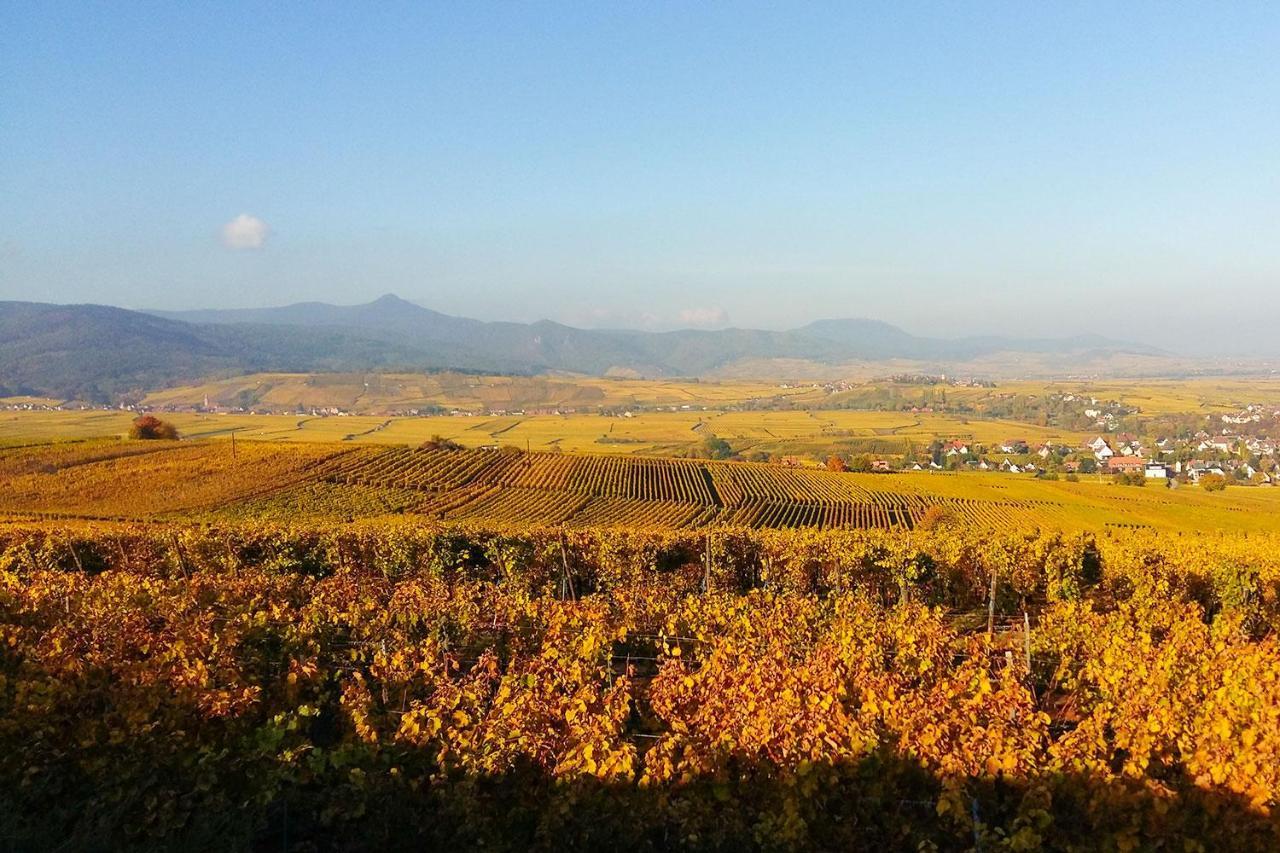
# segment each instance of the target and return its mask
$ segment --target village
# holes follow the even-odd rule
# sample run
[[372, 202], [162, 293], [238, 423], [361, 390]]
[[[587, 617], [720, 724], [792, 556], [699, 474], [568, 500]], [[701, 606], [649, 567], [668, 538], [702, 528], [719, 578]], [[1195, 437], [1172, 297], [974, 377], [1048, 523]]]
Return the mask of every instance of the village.
[[[1147, 444], [1132, 432], [1120, 432], [1111, 436], [1099, 435], [1078, 448], [1049, 442], [1033, 445], [1022, 439], [1012, 438], [993, 446], [976, 445], [957, 438], [931, 445], [928, 459], [904, 459], [900, 470], [963, 470], [990, 471], [1046, 477], [1112, 476], [1132, 485], [1152, 480], [1175, 488], [1179, 483], [1199, 483], [1205, 478], [1217, 478], [1213, 483], [1233, 481], [1244, 484], [1268, 486], [1280, 481], [1280, 464], [1277, 453], [1279, 443], [1266, 435], [1245, 434], [1224, 426], [1216, 435], [1202, 429], [1185, 438], [1162, 436]], [[1260, 407], [1251, 407], [1242, 414], [1220, 416], [1223, 424], [1260, 424], [1265, 418], [1280, 419], [1280, 411], [1263, 415]], [[895, 469], [887, 460], [873, 460], [872, 470], [887, 471]]]

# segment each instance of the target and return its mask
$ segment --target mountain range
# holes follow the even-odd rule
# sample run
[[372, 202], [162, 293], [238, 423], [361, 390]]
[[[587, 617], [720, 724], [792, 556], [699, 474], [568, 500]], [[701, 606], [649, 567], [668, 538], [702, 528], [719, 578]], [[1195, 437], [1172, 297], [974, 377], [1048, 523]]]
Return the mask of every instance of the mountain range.
[[0, 302], [0, 396], [33, 395], [106, 402], [128, 394], [205, 377], [262, 371], [290, 372], [455, 370], [520, 374], [553, 372], [660, 377], [708, 375], [746, 365], [771, 376], [783, 376], [799, 364], [835, 369], [851, 362], [906, 362], [940, 368], [1001, 354], [1051, 357], [1063, 363], [1112, 355], [1165, 356], [1156, 348], [1094, 336], [1031, 339], [996, 337], [936, 338], [916, 336], [890, 324], [868, 319], [826, 319], [789, 331], [736, 329], [659, 332], [581, 329], [546, 320], [533, 323], [489, 322], [443, 314], [389, 294], [364, 305], [342, 306], [311, 301], [277, 308], [147, 312], [97, 305], [55, 305], [27, 302]]

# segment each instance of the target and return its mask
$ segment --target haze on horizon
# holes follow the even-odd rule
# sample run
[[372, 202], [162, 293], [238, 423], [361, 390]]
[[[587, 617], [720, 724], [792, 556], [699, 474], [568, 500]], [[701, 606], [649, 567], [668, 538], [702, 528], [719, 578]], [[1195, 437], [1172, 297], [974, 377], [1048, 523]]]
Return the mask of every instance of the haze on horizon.
[[1188, 6], [971, 4], [890, 4], [854, 11], [840, 4], [580, 6], [550, 4], [365, 7], [5, 5], [0, 17], [0, 299], [105, 303], [137, 308], [259, 307], [311, 300], [353, 304], [390, 292], [446, 313], [489, 319], [551, 319], [586, 327], [795, 327], [822, 317], [875, 317], [918, 334], [1060, 336], [1095, 331], [1189, 353], [1278, 354], [1280, 271], [1280, 7], [1268, 3]]

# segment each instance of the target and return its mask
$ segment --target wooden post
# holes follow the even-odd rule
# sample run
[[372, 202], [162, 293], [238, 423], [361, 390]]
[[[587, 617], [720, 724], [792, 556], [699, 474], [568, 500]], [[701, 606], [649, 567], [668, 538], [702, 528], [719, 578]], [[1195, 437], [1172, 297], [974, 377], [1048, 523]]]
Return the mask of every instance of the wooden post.
[[1028, 674], [1030, 676], [1032, 659], [1031, 654], [1031, 640], [1030, 633], [1029, 616], [1026, 610], [1024, 610], [1024, 644], [1025, 660]]
[[560, 533], [562, 564], [561, 597], [563, 600], [566, 596], [571, 600], [576, 600], [576, 596], [567, 559], [567, 539], [562, 526]]
[[241, 575], [241, 567], [240, 560], [231, 543], [230, 535], [228, 534], [224, 539], [226, 550], [231, 563], [234, 569], [234, 572], [237, 577]]
[[231, 448], [233, 460], [237, 457], [236, 436], [234, 429], [231, 434]]
[[189, 581], [190, 578], [183, 549], [176, 533], [172, 533], [171, 536], [173, 546], [178, 559], [180, 569], [185, 579]]
[[704, 595], [709, 593], [711, 586], [711, 535], [708, 531], [705, 540], [704, 566], [703, 591]]
[[987, 630], [988, 640], [990, 641], [993, 635], [994, 630], [995, 600], [997, 588], [997, 579], [998, 575], [997, 571], [993, 568], [991, 578], [988, 608], [988, 617]]
[[74, 542], [72, 539], [68, 538], [67, 545], [79, 572], [82, 574], [84, 573], [84, 568], [80, 558], [76, 550]]

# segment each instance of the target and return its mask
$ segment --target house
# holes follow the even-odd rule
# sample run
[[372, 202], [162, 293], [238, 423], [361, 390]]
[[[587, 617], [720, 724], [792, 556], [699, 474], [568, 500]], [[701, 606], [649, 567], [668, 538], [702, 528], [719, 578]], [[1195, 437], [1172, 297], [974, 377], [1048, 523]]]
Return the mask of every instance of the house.
[[1115, 455], [1108, 441], [1104, 438], [1099, 436], [1086, 445], [1087, 449], [1091, 450], [1096, 458], [1100, 461], [1106, 460]]
[[950, 457], [952, 456], [968, 454], [969, 450], [968, 446], [962, 441], [957, 439], [949, 442], [945, 445], [946, 449], [946, 455]]
[[1150, 462], [1145, 466], [1144, 473], [1147, 479], [1169, 479], [1169, 470], [1165, 465], [1158, 463]]
[[1107, 459], [1107, 470], [1112, 473], [1144, 471], [1147, 465], [1147, 460], [1134, 456], [1113, 456]]
[[1025, 439], [1016, 438], [1014, 439], [1008, 439], [1000, 445], [1000, 451], [1004, 453], [1013, 454], [1024, 454], [1028, 452], [1029, 446]]
[[1214, 474], [1225, 477], [1227, 472], [1217, 463], [1208, 463], [1202, 460], [1194, 460], [1185, 466], [1185, 473], [1192, 482], [1198, 482], [1200, 478], [1208, 474]]
[[872, 461], [871, 470], [877, 472], [888, 472], [892, 470], [889, 461], [884, 459], [877, 459]]

